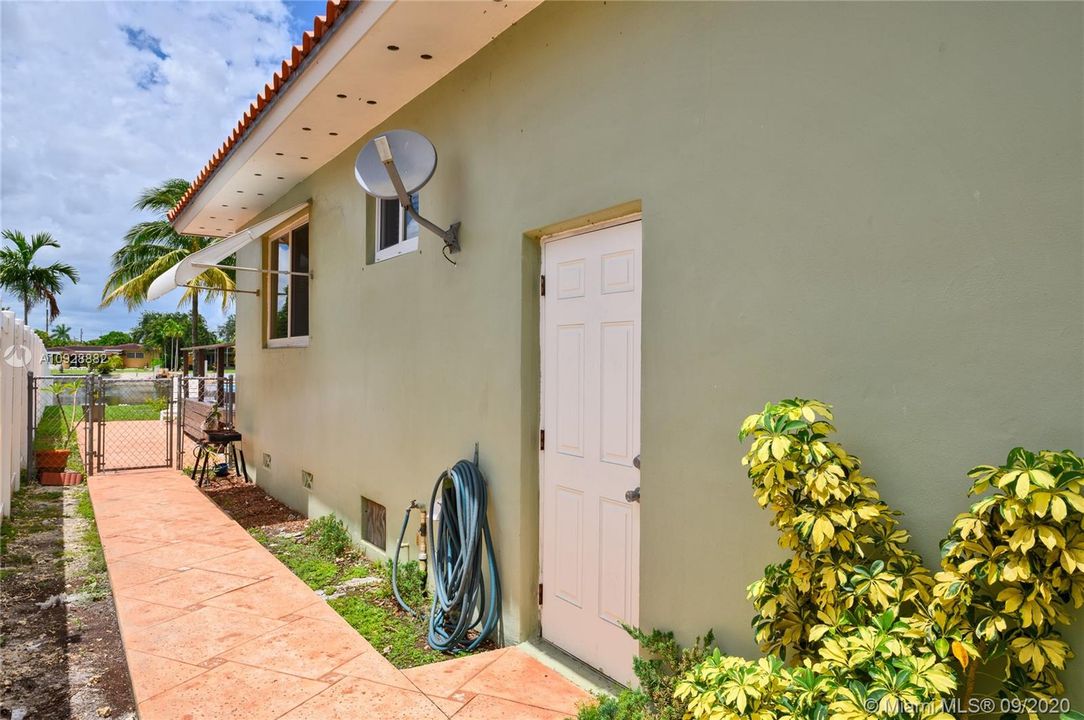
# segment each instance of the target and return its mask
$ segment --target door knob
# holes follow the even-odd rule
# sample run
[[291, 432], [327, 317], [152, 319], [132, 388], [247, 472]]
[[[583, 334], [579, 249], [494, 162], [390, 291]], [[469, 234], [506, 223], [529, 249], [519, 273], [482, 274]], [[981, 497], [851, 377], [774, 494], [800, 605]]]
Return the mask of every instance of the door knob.
[[632, 462], [634, 468], [639, 469], [641, 465], [640, 460], [640, 456], [638, 453], [634, 458]]
[[640, 503], [640, 488], [638, 485], [634, 490], [630, 490], [626, 491], [625, 496], [626, 502], [633, 503], [633, 502]]

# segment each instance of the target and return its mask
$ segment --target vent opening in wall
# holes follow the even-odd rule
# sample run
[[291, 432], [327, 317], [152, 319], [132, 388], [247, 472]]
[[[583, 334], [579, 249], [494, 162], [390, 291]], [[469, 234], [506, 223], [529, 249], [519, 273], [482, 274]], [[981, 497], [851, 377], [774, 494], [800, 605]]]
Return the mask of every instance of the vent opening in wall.
[[266, 452], [262, 454], [262, 464], [265, 469], [270, 469], [271, 465], [271, 458], [270, 454]]
[[382, 505], [363, 496], [361, 500], [362, 504], [362, 539], [383, 551], [386, 551], [386, 508]]
[[302, 470], [301, 473], [301, 479], [303, 487], [307, 489], [311, 490], [313, 485], [313, 477], [312, 473], [308, 471]]

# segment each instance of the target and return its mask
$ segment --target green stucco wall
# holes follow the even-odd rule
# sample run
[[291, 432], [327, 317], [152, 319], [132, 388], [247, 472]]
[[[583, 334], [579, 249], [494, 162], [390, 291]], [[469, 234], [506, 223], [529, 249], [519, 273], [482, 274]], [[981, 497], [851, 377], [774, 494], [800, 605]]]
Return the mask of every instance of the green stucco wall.
[[[479, 444], [492, 491], [492, 516], [505, 584], [507, 635], [517, 639], [537, 632], [538, 246], [525, 232], [627, 201], [643, 201], [642, 624], [678, 630], [685, 639], [712, 626], [727, 651], [754, 654], [744, 587], [780, 554], [767, 512], [756, 509], [740, 460], [737, 424], [766, 401], [799, 394], [835, 403], [841, 442], [861, 457], [931, 565], [953, 516], [967, 506], [965, 472], [976, 463], [999, 462], [1013, 445], [1084, 450], [1084, 244], [1082, 236], [1082, 12], [1081, 4], [691, 4], [545, 4], [386, 123], [427, 133], [441, 153], [437, 173], [422, 195], [423, 212], [442, 224], [461, 219], [463, 250], [454, 269], [441, 258], [436, 238], [423, 232], [420, 253], [366, 266], [366, 201], [352, 177], [352, 160], [364, 139], [289, 192], [272, 211], [312, 197], [312, 340], [309, 349], [262, 350], [256, 299], [238, 299], [239, 400], [250, 458], [272, 453], [272, 471], [260, 469], [258, 481], [282, 499], [314, 516], [334, 510], [358, 528], [362, 493], [387, 505], [393, 537], [410, 498], [425, 499], [438, 472]], [[301, 489], [301, 467], [316, 474], [312, 493]], [[1071, 635], [1084, 651], [1084, 622]]]

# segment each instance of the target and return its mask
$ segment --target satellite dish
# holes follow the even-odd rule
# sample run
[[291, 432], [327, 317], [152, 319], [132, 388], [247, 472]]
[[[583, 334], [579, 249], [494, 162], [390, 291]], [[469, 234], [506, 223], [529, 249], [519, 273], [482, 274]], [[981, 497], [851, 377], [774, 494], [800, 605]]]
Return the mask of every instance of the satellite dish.
[[398, 194], [385, 166], [385, 158], [394, 158], [394, 163], [407, 194], [414, 194], [431, 179], [437, 164], [437, 153], [432, 143], [422, 134], [408, 130], [391, 130], [380, 135], [367, 143], [357, 156], [355, 164], [355, 175], [358, 182], [367, 193], [377, 198], [389, 200], [398, 198]]
[[391, 130], [375, 137], [362, 148], [355, 161], [355, 177], [366, 193], [382, 200], [397, 200], [405, 212], [418, 223], [440, 237], [444, 242], [443, 252], [446, 259], [455, 264], [448, 254], [460, 251], [458, 235], [460, 223], [456, 221], [446, 230], [418, 214], [410, 197], [429, 181], [436, 169], [437, 157], [435, 148], [425, 136], [411, 130]]

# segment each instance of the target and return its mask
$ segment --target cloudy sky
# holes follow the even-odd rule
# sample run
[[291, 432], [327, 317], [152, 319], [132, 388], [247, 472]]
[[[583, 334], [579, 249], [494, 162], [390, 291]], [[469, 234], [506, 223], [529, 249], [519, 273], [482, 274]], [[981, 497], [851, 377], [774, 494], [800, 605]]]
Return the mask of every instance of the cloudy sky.
[[[171, 177], [194, 178], [317, 14], [324, 11], [324, 2], [29, 2], [0, 0], [0, 225], [26, 233], [50, 231], [63, 249], [41, 252], [41, 261], [66, 260], [78, 269], [82, 277], [77, 287], [66, 287], [60, 299], [61, 321], [88, 339], [113, 329], [129, 330], [139, 317], [118, 304], [101, 311], [98, 306], [110, 259], [128, 227], [146, 217], [130, 209], [141, 190]], [[169, 296], [147, 306], [148, 310], [174, 310], [179, 298]], [[224, 319], [218, 307], [207, 307], [208, 322], [213, 329]], [[44, 307], [32, 311], [31, 324], [44, 326]], [[22, 312], [19, 301], [0, 294], [0, 303]]]

